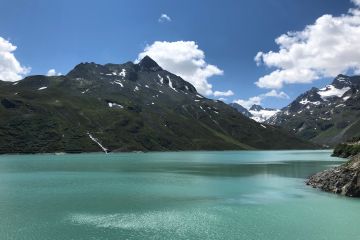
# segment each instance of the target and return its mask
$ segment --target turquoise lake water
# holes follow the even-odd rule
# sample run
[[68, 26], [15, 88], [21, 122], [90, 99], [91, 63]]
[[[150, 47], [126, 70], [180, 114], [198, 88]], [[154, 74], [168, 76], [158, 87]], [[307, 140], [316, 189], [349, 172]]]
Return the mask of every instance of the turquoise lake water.
[[0, 155], [0, 239], [12, 240], [17, 239], [35, 240], [102, 239], [224, 239], [308, 240], [359, 239], [360, 233], [359, 221], [360, 211], [360, 200], [342, 197], [312, 189], [304, 184], [305, 178], [315, 172], [343, 163], [342, 159], [330, 157], [331, 151], [230, 151], [226, 152], [196, 152], [93, 154], [65, 155]]

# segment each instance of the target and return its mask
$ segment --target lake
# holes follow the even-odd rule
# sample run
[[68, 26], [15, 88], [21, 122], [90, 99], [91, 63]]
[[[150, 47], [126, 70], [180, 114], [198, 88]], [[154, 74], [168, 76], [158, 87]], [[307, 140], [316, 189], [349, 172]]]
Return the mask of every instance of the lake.
[[277, 240], [302, 239], [306, 240], [359, 239], [360, 233], [359, 221], [360, 201], [319, 191], [303, 184], [306, 178], [312, 173], [341, 164], [343, 159], [330, 157], [331, 151], [227, 151], [221, 152], [128, 153], [61, 155], [46, 154], [38, 155], [0, 155], [0, 239], [53, 240], [84, 239], [212, 239]]

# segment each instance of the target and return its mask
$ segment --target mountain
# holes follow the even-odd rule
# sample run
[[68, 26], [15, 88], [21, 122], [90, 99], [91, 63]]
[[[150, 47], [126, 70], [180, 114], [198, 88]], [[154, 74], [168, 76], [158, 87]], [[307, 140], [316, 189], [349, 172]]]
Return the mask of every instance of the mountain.
[[262, 106], [254, 104], [250, 107], [249, 112], [250, 112], [252, 116], [250, 118], [260, 123], [265, 122], [279, 111], [280, 110], [268, 108], [263, 108]]
[[245, 108], [239, 104], [237, 103], [229, 103], [229, 107], [230, 106], [234, 108], [239, 112], [243, 114], [245, 116], [250, 118], [251, 116], [252, 118], [252, 114]]
[[78, 65], [66, 75], [49, 77], [40, 75], [30, 76], [16, 82], [0, 82], [0, 153], [76, 152], [111, 151], [144, 151], [257, 149], [313, 148], [313, 145], [281, 130], [277, 127], [261, 125], [247, 118], [225, 103], [207, 98], [198, 93], [193, 85], [179, 77], [162, 69], [151, 57], [146, 57], [137, 64], [130, 62], [122, 64], [110, 64], [82, 63]]
[[253, 104], [255, 105], [253, 105], [248, 109], [251, 111], [260, 111], [264, 109], [261, 105]]
[[239, 104], [235, 103], [231, 103], [228, 105], [234, 108], [245, 116], [254, 120], [257, 122], [262, 123], [264, 122], [274, 115], [278, 112], [280, 111], [280, 110], [268, 108], [263, 108], [262, 106], [258, 105], [255, 104], [250, 107], [249, 110], [245, 108]]
[[282, 127], [302, 138], [316, 143], [330, 146], [334, 146], [339, 143], [360, 135], [360, 76], [354, 76], [338, 75], [331, 84], [320, 89], [313, 88], [296, 98], [293, 102], [266, 121], [266, 123]]

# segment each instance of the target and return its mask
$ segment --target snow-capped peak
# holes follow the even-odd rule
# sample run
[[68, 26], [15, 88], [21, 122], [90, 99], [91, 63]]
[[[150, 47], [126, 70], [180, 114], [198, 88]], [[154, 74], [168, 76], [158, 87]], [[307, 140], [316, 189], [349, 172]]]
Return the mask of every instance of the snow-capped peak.
[[264, 108], [262, 106], [258, 105], [253, 105], [249, 110], [252, 116], [250, 118], [258, 122], [264, 122], [280, 111], [281, 110], [276, 109]]

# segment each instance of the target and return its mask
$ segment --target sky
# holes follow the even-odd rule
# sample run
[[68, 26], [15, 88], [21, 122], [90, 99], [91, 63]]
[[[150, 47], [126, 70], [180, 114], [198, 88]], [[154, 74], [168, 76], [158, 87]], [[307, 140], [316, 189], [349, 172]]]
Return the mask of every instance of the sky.
[[129, 61], [139, 61], [143, 56], [148, 55], [158, 62], [160, 66], [182, 77], [193, 84], [199, 92], [210, 98], [220, 99], [226, 102], [236, 102], [248, 107], [255, 103], [266, 107], [281, 108], [287, 105], [299, 95], [312, 87], [321, 87], [329, 83], [339, 73], [360, 74], [360, 0], [246, 0], [238, 1], [184, 0], [180, 1], [152, 0], [101, 0], [65, 0], [59, 1], [37, 0], [0, 0], [2, 12], [0, 23], [0, 79], [10, 81], [19, 80], [28, 75], [42, 74], [47, 75], [65, 74], [80, 62], [113, 63], [123, 63]]

